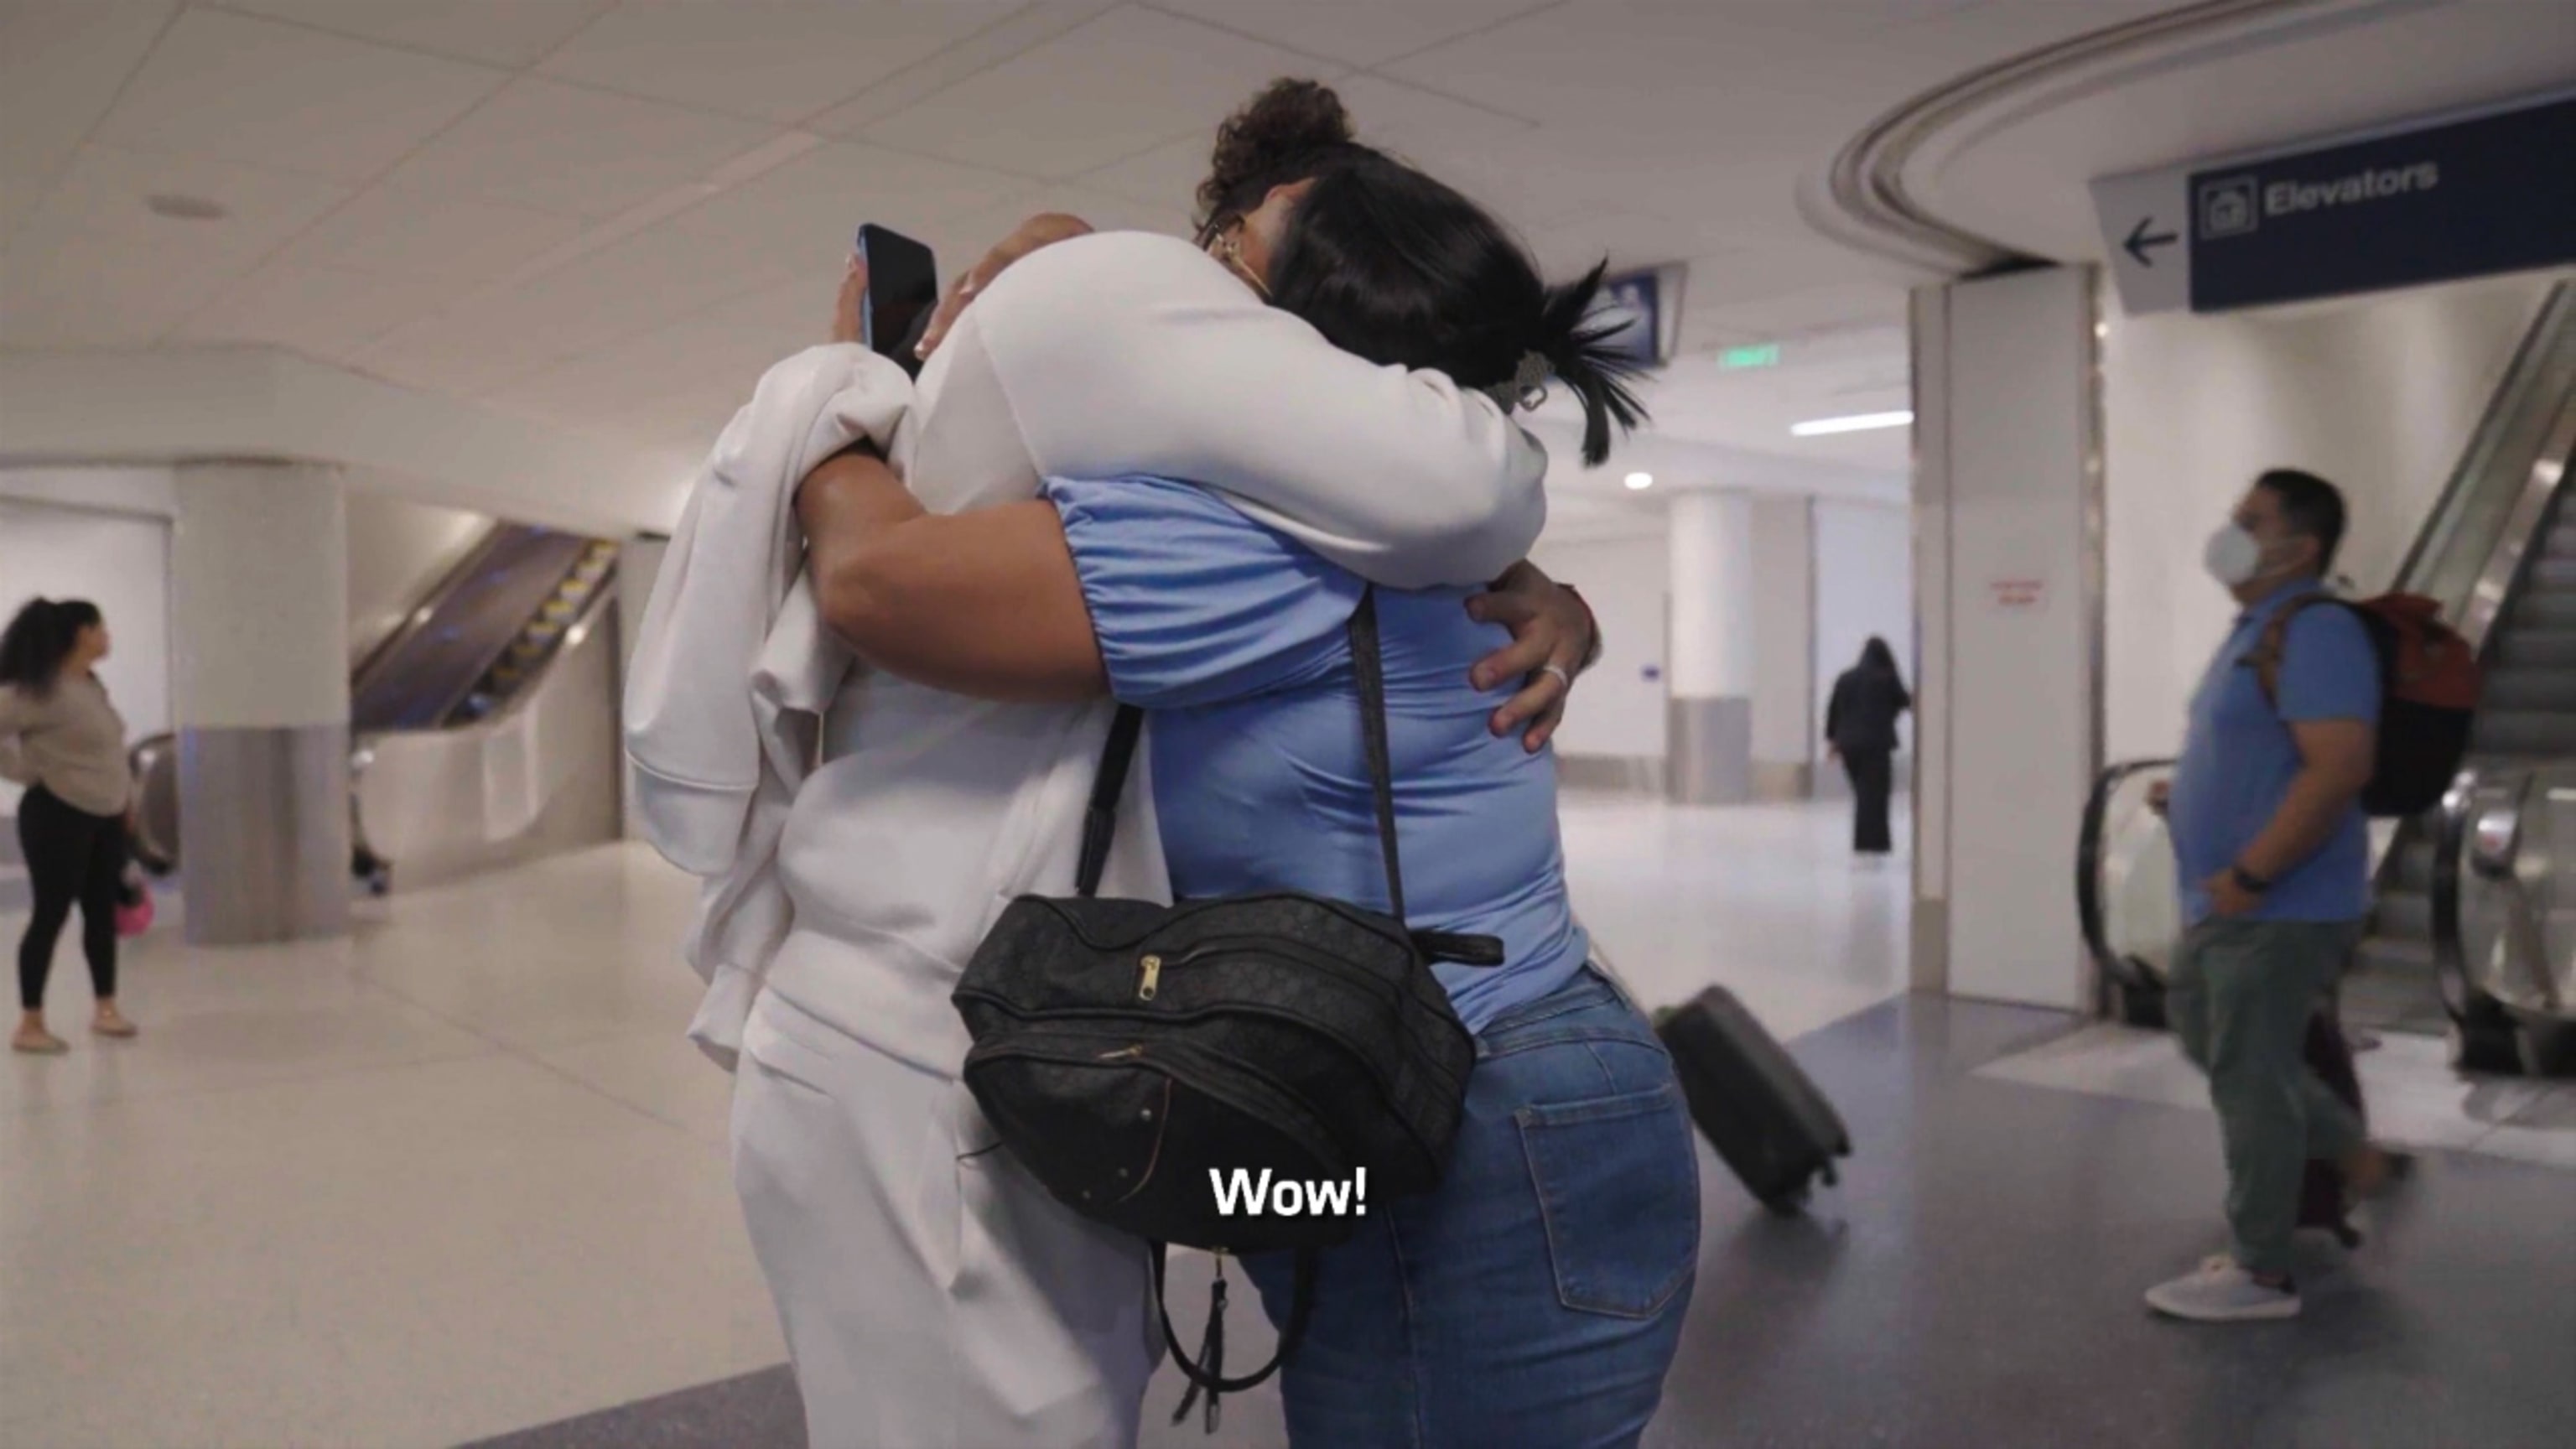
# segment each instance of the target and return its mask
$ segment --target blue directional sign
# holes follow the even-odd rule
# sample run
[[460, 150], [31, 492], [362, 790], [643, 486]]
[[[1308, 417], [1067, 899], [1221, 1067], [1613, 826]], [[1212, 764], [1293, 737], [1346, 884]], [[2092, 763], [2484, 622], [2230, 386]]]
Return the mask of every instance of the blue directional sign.
[[2092, 184], [2106, 257], [2125, 309], [2132, 315], [2183, 309], [2218, 312], [2576, 263], [2576, 96], [2559, 94], [2377, 130], [2333, 143], [2100, 179]]
[[2576, 98], [2403, 134], [2193, 173], [2190, 294], [2193, 311], [2225, 310], [2540, 268], [2576, 261]]

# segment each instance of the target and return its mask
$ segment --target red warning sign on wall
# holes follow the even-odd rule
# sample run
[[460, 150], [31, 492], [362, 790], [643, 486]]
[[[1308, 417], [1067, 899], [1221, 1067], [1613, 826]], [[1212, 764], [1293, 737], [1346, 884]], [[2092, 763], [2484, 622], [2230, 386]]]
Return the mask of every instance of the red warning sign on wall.
[[2046, 579], [2035, 577], [1996, 578], [1989, 582], [1989, 601], [1998, 612], [2015, 613], [2037, 612], [2044, 604], [2047, 592]]

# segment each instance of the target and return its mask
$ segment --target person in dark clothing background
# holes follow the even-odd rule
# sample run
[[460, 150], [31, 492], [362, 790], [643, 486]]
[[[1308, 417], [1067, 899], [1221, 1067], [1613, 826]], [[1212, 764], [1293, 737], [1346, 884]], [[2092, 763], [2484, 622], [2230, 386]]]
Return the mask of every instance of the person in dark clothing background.
[[1881, 637], [1869, 638], [1857, 664], [1839, 677], [1829, 700], [1825, 731], [1833, 755], [1842, 761], [1855, 795], [1854, 849], [1858, 854], [1881, 857], [1893, 851], [1889, 815], [1892, 786], [1892, 760], [1898, 746], [1897, 720], [1913, 704], [1890, 648]]
[[0, 636], [0, 777], [27, 786], [16, 821], [34, 900], [18, 959], [22, 1015], [11, 1044], [20, 1053], [57, 1055], [68, 1048], [45, 1027], [44, 995], [58, 939], [76, 905], [83, 918], [82, 945], [90, 967], [96, 1006], [91, 1029], [103, 1037], [132, 1038], [138, 1029], [117, 1009], [117, 910], [121, 894], [132, 794], [123, 723], [94, 670], [113, 646], [102, 615], [93, 603], [36, 599], [22, 608]]

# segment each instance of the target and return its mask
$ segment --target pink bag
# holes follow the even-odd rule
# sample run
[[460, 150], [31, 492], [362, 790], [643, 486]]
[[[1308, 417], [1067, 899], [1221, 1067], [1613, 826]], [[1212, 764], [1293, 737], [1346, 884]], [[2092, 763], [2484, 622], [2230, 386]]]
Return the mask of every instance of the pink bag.
[[149, 930], [156, 918], [152, 893], [137, 871], [129, 871], [125, 881], [123, 894], [115, 913], [116, 930], [120, 938], [136, 938]]

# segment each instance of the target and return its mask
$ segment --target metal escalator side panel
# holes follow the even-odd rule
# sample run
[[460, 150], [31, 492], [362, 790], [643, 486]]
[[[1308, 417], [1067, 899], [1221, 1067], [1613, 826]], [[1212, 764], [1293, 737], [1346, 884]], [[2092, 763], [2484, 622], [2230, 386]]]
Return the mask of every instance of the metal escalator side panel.
[[2526, 1020], [2576, 1022], [2576, 759], [2525, 770], [2502, 772], [2483, 782], [2462, 816], [2464, 869], [2458, 888], [2458, 985]]
[[2172, 855], [2161, 818], [2146, 805], [2151, 786], [2169, 776], [2173, 761], [2153, 758], [2114, 765], [2097, 777], [2084, 813], [2077, 854], [2077, 906], [2082, 935], [2102, 982], [2127, 1000], [2122, 1013], [2134, 1015], [2136, 1003], [2161, 997], [2162, 971], [2178, 921]]

